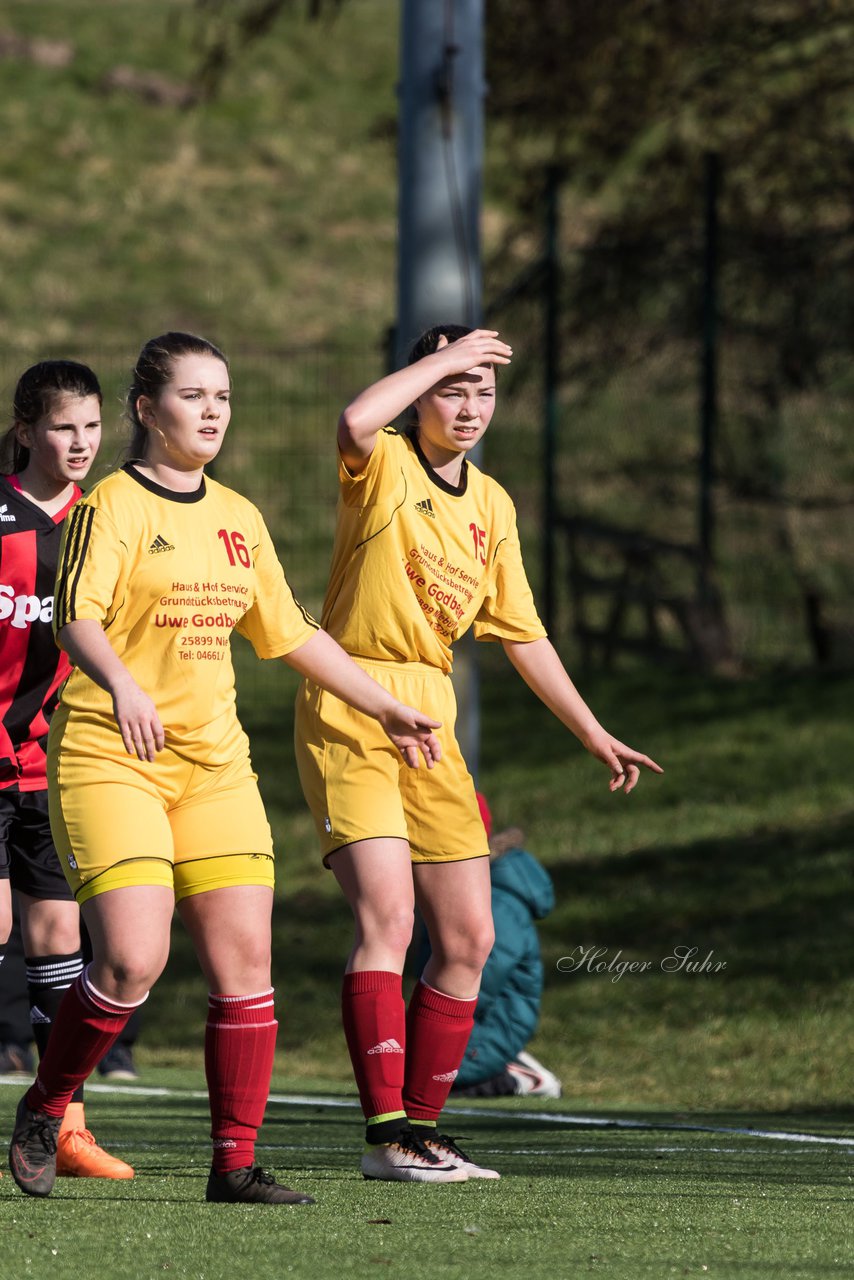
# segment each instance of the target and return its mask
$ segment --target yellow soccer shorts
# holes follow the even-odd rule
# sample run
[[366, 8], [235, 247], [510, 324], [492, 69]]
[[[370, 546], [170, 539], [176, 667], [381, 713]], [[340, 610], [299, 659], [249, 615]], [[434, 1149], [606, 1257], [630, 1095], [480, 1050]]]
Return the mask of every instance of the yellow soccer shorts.
[[419, 769], [410, 769], [377, 722], [307, 680], [298, 693], [295, 727], [295, 749], [301, 784], [318, 832], [325, 865], [333, 852], [360, 839], [392, 837], [408, 840], [413, 863], [437, 863], [459, 861], [488, 855], [487, 837], [478, 808], [474, 786], [454, 734], [456, 706], [451, 678], [437, 668], [425, 664], [355, 661], [399, 700], [443, 722], [438, 734], [443, 759], [430, 771], [422, 758]]
[[251, 885], [274, 886], [272, 835], [248, 755], [218, 767], [204, 767], [164, 748], [150, 764], [127, 755], [117, 733], [101, 731], [84, 751], [80, 734], [72, 745], [53, 732], [49, 741], [48, 764], [51, 829], [61, 865], [78, 902], [118, 887], [158, 885], [174, 888], [176, 900], [216, 888]]

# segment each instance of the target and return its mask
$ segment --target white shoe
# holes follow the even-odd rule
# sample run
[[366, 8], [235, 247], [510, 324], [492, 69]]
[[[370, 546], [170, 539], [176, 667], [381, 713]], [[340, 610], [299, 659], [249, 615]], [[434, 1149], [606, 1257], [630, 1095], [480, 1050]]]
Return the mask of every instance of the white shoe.
[[365, 1180], [380, 1180], [410, 1182], [446, 1183], [467, 1181], [469, 1175], [464, 1169], [443, 1158], [425, 1145], [413, 1131], [407, 1128], [400, 1135], [397, 1140], [391, 1143], [368, 1146], [361, 1160], [361, 1170]]
[[482, 1167], [470, 1159], [468, 1155], [459, 1148], [454, 1138], [437, 1133], [432, 1137], [426, 1137], [420, 1131], [418, 1136], [422, 1138], [425, 1145], [444, 1162], [464, 1171], [468, 1178], [499, 1179], [501, 1175], [498, 1171]]
[[515, 1095], [534, 1096], [549, 1098], [560, 1098], [562, 1090], [559, 1079], [531, 1055], [520, 1051], [513, 1062], [506, 1064], [506, 1070], [513, 1076], [515, 1083]]

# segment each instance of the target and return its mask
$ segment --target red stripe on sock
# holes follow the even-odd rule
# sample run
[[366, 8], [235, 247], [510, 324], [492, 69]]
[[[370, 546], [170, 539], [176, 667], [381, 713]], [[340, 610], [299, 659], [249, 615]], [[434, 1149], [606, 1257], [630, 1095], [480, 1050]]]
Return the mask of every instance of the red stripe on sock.
[[406, 1044], [406, 1022], [401, 975], [386, 971], [363, 971], [344, 975], [342, 989], [342, 1017], [345, 1034], [364, 1115], [368, 1118], [404, 1110], [402, 1094]]
[[210, 995], [205, 1037], [205, 1065], [210, 1101], [214, 1170], [219, 1174], [253, 1164], [257, 1132], [263, 1121], [271, 1079], [278, 1024], [274, 1015], [274, 992], [270, 991], [244, 996]]
[[415, 986], [406, 1017], [407, 1050], [406, 1069], [403, 1097], [407, 1116], [413, 1120], [437, 1121], [462, 1060], [472, 1030], [477, 999], [463, 1000], [448, 996], [419, 981]]

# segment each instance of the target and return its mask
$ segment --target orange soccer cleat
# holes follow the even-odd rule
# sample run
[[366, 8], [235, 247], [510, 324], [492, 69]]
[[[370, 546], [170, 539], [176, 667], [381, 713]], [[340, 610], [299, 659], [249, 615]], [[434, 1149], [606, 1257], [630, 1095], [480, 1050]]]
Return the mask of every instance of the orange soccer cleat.
[[71, 1103], [67, 1111], [57, 1141], [56, 1175], [62, 1177], [84, 1177], [114, 1179], [132, 1179], [135, 1171], [128, 1164], [104, 1151], [97, 1143], [92, 1133], [86, 1128], [82, 1105]]

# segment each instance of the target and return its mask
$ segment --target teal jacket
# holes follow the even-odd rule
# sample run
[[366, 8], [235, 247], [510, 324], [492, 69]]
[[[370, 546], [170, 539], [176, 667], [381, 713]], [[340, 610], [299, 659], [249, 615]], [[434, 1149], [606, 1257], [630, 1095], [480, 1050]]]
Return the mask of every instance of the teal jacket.
[[554, 905], [554, 890], [548, 871], [528, 852], [518, 846], [491, 861], [492, 904], [496, 941], [485, 966], [475, 1016], [475, 1024], [456, 1082], [463, 1087], [499, 1074], [528, 1043], [537, 1026], [543, 985], [543, 968], [535, 922], [549, 914]]

